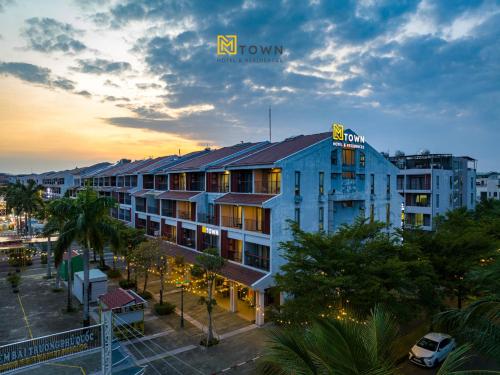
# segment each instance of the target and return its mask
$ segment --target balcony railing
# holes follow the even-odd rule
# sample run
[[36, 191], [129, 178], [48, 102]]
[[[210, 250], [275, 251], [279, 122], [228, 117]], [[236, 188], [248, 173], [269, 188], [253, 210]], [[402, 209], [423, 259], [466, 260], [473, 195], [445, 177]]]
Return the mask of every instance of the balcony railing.
[[216, 219], [214, 215], [210, 215], [205, 213], [198, 213], [197, 220], [200, 222], [208, 224], [216, 224]]
[[241, 252], [232, 250], [228, 250], [228, 255], [227, 259], [237, 262], [241, 263], [242, 261]]
[[156, 189], [157, 190], [164, 190], [164, 191], [168, 190], [168, 185], [165, 181], [165, 183], [161, 183], [157, 184]]
[[248, 219], [246, 217], [245, 221], [245, 225], [244, 229], [250, 231], [262, 232], [263, 228], [263, 224], [262, 220]]
[[191, 220], [191, 212], [189, 211], [178, 210], [177, 213], [177, 218], [188, 220]]
[[162, 216], [170, 217], [175, 218], [175, 210], [167, 208], [163, 208], [162, 211]]
[[146, 212], [146, 206], [144, 205], [136, 205], [136, 211], [141, 212]]
[[190, 247], [191, 248], [195, 248], [195, 240], [192, 238], [186, 237], [182, 238], [182, 239], [180, 244], [184, 246]]
[[278, 181], [259, 180], [255, 180], [254, 185], [255, 189], [255, 193], [274, 194], [279, 194], [280, 192], [280, 187], [281, 183]]
[[240, 217], [226, 216], [222, 216], [221, 220], [222, 222], [222, 226], [240, 229], [242, 229], [242, 218]]
[[220, 184], [222, 185], [215, 184], [209, 185], [209, 189], [207, 191], [211, 192], [220, 193], [224, 193], [229, 192], [229, 183], [225, 183], [227, 184]]
[[246, 253], [245, 258], [245, 264], [249, 266], [261, 269], [266, 270], [268, 271], [270, 266], [269, 262], [269, 258], [257, 256], [252, 254]]
[[158, 215], [159, 213], [159, 207], [157, 206], [148, 206], [148, 210], [147, 212], [149, 213]]

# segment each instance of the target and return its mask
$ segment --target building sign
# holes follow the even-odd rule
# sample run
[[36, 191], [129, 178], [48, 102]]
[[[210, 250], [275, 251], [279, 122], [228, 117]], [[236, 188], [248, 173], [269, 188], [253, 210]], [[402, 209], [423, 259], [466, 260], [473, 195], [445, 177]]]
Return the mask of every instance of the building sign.
[[365, 137], [356, 134], [344, 132], [344, 126], [340, 124], [334, 123], [332, 127], [333, 139], [333, 145], [345, 148], [360, 149], [364, 149]]
[[202, 233], [206, 233], [206, 234], [218, 236], [219, 235], [219, 231], [220, 230], [211, 228], [204, 226], [202, 226]]
[[69, 355], [94, 349], [101, 347], [101, 325], [96, 325], [87, 327], [23, 341], [3, 346], [0, 347], [0, 373], [14, 370], [19, 368], [26, 367]]

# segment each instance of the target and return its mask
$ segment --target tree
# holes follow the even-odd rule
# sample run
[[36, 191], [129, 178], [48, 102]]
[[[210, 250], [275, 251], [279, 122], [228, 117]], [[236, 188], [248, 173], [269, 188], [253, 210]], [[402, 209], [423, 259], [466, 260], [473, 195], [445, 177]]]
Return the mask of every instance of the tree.
[[383, 305], [398, 316], [414, 315], [422, 306], [431, 311], [436, 308], [436, 292], [433, 284], [435, 279], [432, 268], [420, 251], [414, 246], [401, 242], [399, 238], [383, 232], [384, 223], [370, 223], [358, 218], [353, 225], [344, 225], [334, 234], [303, 232], [295, 223], [291, 223], [293, 239], [280, 245], [286, 262], [275, 278], [277, 287], [288, 296], [279, 314], [279, 320], [289, 320], [296, 323], [307, 322], [319, 316], [337, 316], [345, 310], [354, 310], [364, 316], [377, 304]]
[[196, 256], [196, 263], [204, 270], [204, 279], [207, 285], [207, 297], [200, 297], [200, 304], [204, 304], [207, 308], [208, 320], [208, 326], [206, 342], [204, 343], [207, 347], [217, 343], [217, 341], [214, 337], [213, 332], [212, 314], [213, 308], [216, 304], [216, 301], [213, 297], [213, 295], [217, 274], [221, 271], [225, 264], [225, 259], [219, 255], [218, 249], [213, 248], [209, 248], [202, 253]]
[[267, 346], [263, 359], [259, 364], [260, 373], [265, 374], [353, 374], [368, 374], [387, 375], [396, 373], [396, 362], [394, 346], [398, 331], [397, 324], [394, 318], [382, 308], [374, 307], [365, 323], [347, 318], [337, 319], [333, 318], [315, 319], [308, 329], [295, 326], [287, 329], [281, 328], [273, 329], [270, 334], [270, 341]]
[[73, 201], [74, 207], [71, 211], [71, 215], [65, 222], [63, 227], [60, 232], [56, 247], [60, 251], [69, 247], [73, 241], [79, 242], [83, 248], [84, 268], [84, 280], [83, 297], [84, 313], [83, 322], [84, 326], [90, 325], [89, 304], [89, 257], [91, 248], [103, 248], [105, 241], [115, 242], [115, 247], [119, 240], [118, 233], [109, 219], [109, 215], [110, 209], [114, 207], [115, 203], [113, 199], [105, 197], [99, 197], [97, 193], [89, 187], [88, 187], [78, 193], [76, 199]]
[[29, 180], [27, 184], [23, 185], [22, 192], [22, 207], [27, 217], [28, 234], [31, 236], [32, 234], [32, 230], [31, 219], [39, 210], [43, 209], [43, 201], [42, 196], [43, 186], [39, 185], [38, 186], [34, 180]]
[[143, 272], [144, 282], [143, 289], [142, 293], [146, 293], [150, 270], [151, 270], [160, 256], [163, 256], [162, 249], [162, 242], [160, 238], [146, 241], [139, 244], [133, 252], [134, 263], [136, 263], [136, 268]]
[[115, 226], [120, 238], [119, 246], [116, 248], [112, 247], [113, 251], [116, 251], [116, 255], [120, 255], [124, 256], [126, 264], [127, 272], [127, 282], [130, 282], [130, 275], [131, 265], [130, 263], [134, 249], [136, 249], [138, 245], [146, 240], [146, 238], [144, 230], [135, 228], [129, 227], [119, 221], [115, 220]]
[[498, 247], [498, 240], [494, 238], [492, 227], [493, 219], [482, 217], [481, 212], [486, 212], [483, 208], [478, 212], [468, 211], [464, 208], [460, 208], [436, 219], [436, 231], [426, 234], [417, 234], [413, 231], [405, 231], [403, 237], [405, 242], [417, 246], [426, 256], [430, 261], [437, 275], [437, 281], [444, 290], [445, 294], [450, 298], [456, 298], [458, 308], [462, 307], [464, 300], [472, 290], [474, 285], [467, 276], [470, 271], [480, 264], [482, 260], [490, 258]]

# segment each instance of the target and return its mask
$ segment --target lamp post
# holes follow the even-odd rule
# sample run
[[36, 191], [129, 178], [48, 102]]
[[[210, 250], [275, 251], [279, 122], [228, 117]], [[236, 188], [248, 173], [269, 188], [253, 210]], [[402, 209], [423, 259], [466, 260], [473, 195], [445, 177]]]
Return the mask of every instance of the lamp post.
[[181, 290], [181, 306], [180, 323], [180, 327], [183, 328], [184, 328], [184, 291], [185, 285], [187, 285], [189, 284], [189, 280], [184, 279], [184, 277], [183, 276], [183, 280], [176, 283], [179, 288], [180, 286]]

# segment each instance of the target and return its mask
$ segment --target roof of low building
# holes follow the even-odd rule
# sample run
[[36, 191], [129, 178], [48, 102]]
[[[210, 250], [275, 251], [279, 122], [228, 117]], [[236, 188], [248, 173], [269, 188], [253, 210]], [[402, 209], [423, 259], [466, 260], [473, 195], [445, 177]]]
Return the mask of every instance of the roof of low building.
[[136, 297], [127, 291], [121, 288], [116, 289], [111, 291], [99, 297], [101, 303], [105, 304], [107, 308], [112, 309], [122, 307], [127, 305], [133, 302], [137, 303], [137, 302], [141, 303], [143, 301], [138, 301]]
[[161, 199], [180, 200], [188, 200], [199, 194], [203, 193], [202, 192], [194, 191], [168, 191], [161, 193], [158, 197], [157, 195], [157, 199]]
[[246, 205], [261, 205], [265, 202], [275, 197], [275, 195], [263, 194], [234, 193], [228, 193], [223, 196], [215, 200], [215, 203], [220, 204]]

